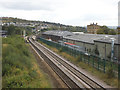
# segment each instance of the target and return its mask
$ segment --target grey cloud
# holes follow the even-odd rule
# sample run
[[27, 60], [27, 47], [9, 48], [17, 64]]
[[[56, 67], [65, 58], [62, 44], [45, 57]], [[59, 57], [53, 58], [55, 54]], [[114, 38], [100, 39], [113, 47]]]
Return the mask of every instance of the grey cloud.
[[51, 7], [51, 3], [47, 2], [41, 2], [43, 3], [39, 2], [37, 3], [27, 2], [0, 2], [0, 7], [2, 7], [8, 9], [21, 10], [53, 10], [52, 5]]
[[90, 21], [99, 20], [103, 19], [102, 16], [98, 15], [93, 15], [95, 14], [91, 15], [85, 15], [83, 18], [84, 21]]

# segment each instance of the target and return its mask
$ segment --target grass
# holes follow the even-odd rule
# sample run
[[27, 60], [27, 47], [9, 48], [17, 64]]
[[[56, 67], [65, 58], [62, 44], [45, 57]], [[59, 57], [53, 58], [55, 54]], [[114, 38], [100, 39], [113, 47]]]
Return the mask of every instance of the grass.
[[32, 53], [32, 52], [29, 51], [29, 46], [26, 44], [25, 43], [23, 38], [19, 36], [10, 36], [6, 38], [3, 38], [2, 49], [2, 87], [5, 88], [51, 88], [52, 86], [50, 82], [47, 78], [47, 76], [41, 71], [43, 70], [40, 70], [36, 60]]
[[118, 79], [114, 77], [115, 78], [109, 78], [109, 74], [108, 76], [107, 74], [100, 71], [99, 71], [91, 66], [85, 63], [80, 61], [79, 58], [81, 57], [74, 57], [70, 55], [65, 52], [64, 53], [61, 49], [59, 50], [53, 47], [49, 46], [41, 41], [39, 40], [38, 39], [39, 42], [50, 49], [63, 57], [76, 65], [81, 68], [87, 71], [93, 75], [97, 77], [103, 81], [107, 84], [114, 87], [118, 87]]

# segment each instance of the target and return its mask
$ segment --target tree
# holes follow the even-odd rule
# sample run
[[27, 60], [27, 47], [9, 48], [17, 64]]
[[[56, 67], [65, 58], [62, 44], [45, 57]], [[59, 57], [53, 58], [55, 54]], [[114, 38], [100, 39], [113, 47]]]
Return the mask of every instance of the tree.
[[112, 29], [107, 33], [110, 35], [116, 35], [116, 31]]
[[28, 27], [19, 27], [12, 25], [8, 26], [2, 26], [2, 29], [7, 31], [7, 34], [10, 35], [17, 35], [15, 34], [20, 35], [21, 35], [24, 30], [25, 30], [27, 35], [30, 35], [32, 32], [32, 28]]
[[97, 34], [104, 34], [104, 30], [100, 29], [98, 31], [97, 29]]
[[14, 25], [10, 25], [8, 28], [8, 35], [12, 35], [15, 34], [15, 26]]
[[111, 30], [106, 26], [101, 26], [99, 30], [98, 29], [97, 34], [109, 34], [107, 33]]
[[110, 29], [106, 26], [101, 26], [101, 30], [102, 28], [104, 30], [104, 34], [108, 34], [108, 33]]

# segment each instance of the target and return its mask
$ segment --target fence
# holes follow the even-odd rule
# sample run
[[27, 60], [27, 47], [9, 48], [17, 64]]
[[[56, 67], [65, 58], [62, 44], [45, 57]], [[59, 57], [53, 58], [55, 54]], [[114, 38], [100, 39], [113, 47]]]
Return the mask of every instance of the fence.
[[39, 40], [48, 45], [52, 47], [54, 47], [60, 50], [61, 48], [62, 50], [62, 51], [67, 53], [74, 57], [79, 57], [79, 61], [78, 59], [79, 63], [80, 61], [85, 63], [89, 65], [90, 65], [98, 70], [103, 71], [105, 73], [108, 68], [111, 67], [113, 68], [115, 72], [118, 71], [118, 64], [115, 62], [111, 62], [110, 60], [106, 60], [101, 58], [97, 56], [92, 54], [88, 55], [75, 49], [71, 48], [70, 48], [67, 46], [62, 45], [56, 42], [45, 40], [47, 39], [39, 38]]

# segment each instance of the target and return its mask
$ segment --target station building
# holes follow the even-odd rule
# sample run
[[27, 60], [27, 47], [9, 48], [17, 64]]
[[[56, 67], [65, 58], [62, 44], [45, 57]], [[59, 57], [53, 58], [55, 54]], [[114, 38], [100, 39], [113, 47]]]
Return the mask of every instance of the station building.
[[53, 41], [60, 42], [58, 41], [62, 41], [66, 43], [67, 42], [75, 45], [81, 47], [79, 48], [83, 50], [83, 52], [91, 53], [89, 54], [95, 54], [95, 50], [97, 47], [98, 53], [99, 51], [99, 55], [101, 58], [110, 59], [111, 57], [111, 53], [112, 43], [112, 39], [114, 39], [114, 58], [118, 58], [118, 47], [120, 44], [120, 42], [118, 42], [118, 35], [109, 35], [93, 34], [75, 34], [71, 32], [67, 31], [60, 31], [54, 30], [56, 31], [47, 31], [43, 33], [42, 32], [42, 37], [49, 40], [49, 39]]

